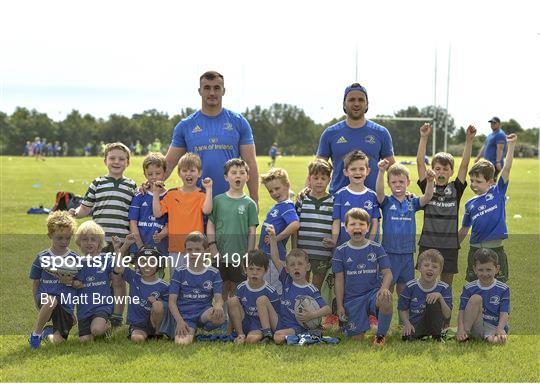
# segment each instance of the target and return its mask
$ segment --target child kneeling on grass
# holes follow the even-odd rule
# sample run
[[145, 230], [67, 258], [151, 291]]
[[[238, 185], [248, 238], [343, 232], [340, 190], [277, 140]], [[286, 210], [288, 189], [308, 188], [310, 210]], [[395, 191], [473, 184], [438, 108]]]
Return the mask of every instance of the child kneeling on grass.
[[[276, 344], [283, 344], [286, 340], [287, 336], [300, 334], [309, 332], [310, 331], [298, 322], [300, 321], [305, 322], [331, 314], [331, 308], [326, 304], [319, 291], [314, 285], [308, 283], [306, 279], [307, 272], [310, 268], [308, 256], [306, 252], [300, 249], [293, 249], [285, 256], [286, 263], [281, 262], [276, 233], [273, 225], [267, 225], [266, 230], [269, 236], [270, 250], [272, 261], [279, 274], [279, 280], [282, 285], [281, 303], [279, 313], [279, 320], [277, 326], [277, 330], [274, 336], [274, 340]], [[300, 296], [310, 296], [316, 301], [320, 308], [318, 310], [308, 311], [295, 315], [295, 305], [296, 299]]]
[[[113, 273], [121, 276], [129, 285], [129, 293], [127, 321], [129, 328], [129, 338], [137, 343], [146, 341], [150, 337], [161, 338], [160, 329], [164, 316], [168, 311], [167, 299], [170, 285], [157, 276], [160, 269], [161, 255], [158, 248], [144, 246], [136, 253], [136, 264], [139, 271], [135, 271], [130, 268], [125, 268], [117, 261]], [[129, 234], [120, 249], [118, 237], [113, 238], [116, 252], [124, 258], [129, 258], [128, 250], [131, 245], [135, 244], [136, 238], [135, 234]]]
[[185, 251], [187, 255], [187, 264], [173, 271], [171, 281], [169, 293], [169, 306], [170, 314], [167, 320], [167, 334], [173, 337], [176, 345], [186, 345], [192, 343], [198, 327], [210, 330], [217, 328], [224, 323], [224, 315], [222, 293], [222, 281], [219, 270], [211, 265], [212, 259], [209, 252], [209, 245], [206, 236], [199, 232], [192, 232], [185, 239]]
[[508, 286], [494, 278], [500, 270], [497, 254], [493, 249], [481, 248], [474, 255], [474, 271], [479, 279], [465, 285], [460, 300], [460, 308], [458, 320], [458, 329], [456, 337], [459, 341], [465, 341], [472, 338], [500, 344], [507, 342], [508, 326], [508, 319], [510, 307], [510, 290]]
[[273, 339], [273, 333], [276, 329], [278, 323], [279, 297], [275, 289], [264, 280], [264, 276], [269, 267], [269, 260], [266, 254], [260, 250], [251, 250], [247, 255], [245, 270], [247, 277], [245, 281], [238, 285], [236, 295], [228, 299], [228, 311], [233, 327], [238, 335], [235, 340], [236, 343], [256, 343], [260, 341], [267, 342]]
[[420, 254], [418, 258], [418, 267], [421, 275], [419, 279], [414, 279], [407, 282], [405, 287], [400, 295], [398, 303], [398, 308], [400, 316], [403, 322], [403, 332], [402, 341], [409, 341], [420, 339], [426, 336], [430, 336], [437, 341], [442, 341], [441, 334], [445, 321], [450, 319], [452, 307], [452, 296], [451, 287], [447, 284], [438, 280], [442, 270], [444, 262], [444, 258], [438, 250], [432, 249], [428, 249]]

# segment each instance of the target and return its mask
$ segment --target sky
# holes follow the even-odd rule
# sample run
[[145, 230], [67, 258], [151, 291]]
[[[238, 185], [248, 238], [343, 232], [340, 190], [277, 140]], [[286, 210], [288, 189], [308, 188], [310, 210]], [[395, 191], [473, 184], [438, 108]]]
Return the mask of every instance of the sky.
[[[0, 110], [9, 114], [18, 106], [45, 112], [54, 120], [62, 120], [72, 109], [105, 118], [114, 113], [129, 116], [151, 108], [174, 115], [184, 107], [200, 108], [200, 97], [197, 92], [199, 76], [211, 68], [225, 75], [224, 107], [240, 112], [257, 105], [268, 107], [274, 103], [289, 103], [302, 109], [319, 124], [340, 116], [344, 88], [356, 80], [367, 88], [370, 105], [367, 118], [381, 114], [388, 115], [412, 105], [420, 107], [436, 104], [446, 108], [448, 91], [448, 108], [458, 127], [474, 124], [481, 133], [489, 133], [489, 118], [497, 115], [503, 120], [515, 119], [525, 128], [540, 127], [540, 5], [533, 1], [380, 1], [269, 1], [201, 0], [171, 1], [44, 1], [13, 0], [0, 2]], [[451, 50], [449, 89], [447, 85], [449, 46]], [[437, 77], [434, 72], [437, 57]]]

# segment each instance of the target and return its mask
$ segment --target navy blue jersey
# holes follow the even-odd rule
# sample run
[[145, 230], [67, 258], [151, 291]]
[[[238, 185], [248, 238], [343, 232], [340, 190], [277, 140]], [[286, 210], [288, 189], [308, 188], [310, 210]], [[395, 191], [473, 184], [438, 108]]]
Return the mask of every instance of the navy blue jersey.
[[386, 252], [393, 254], [409, 254], [415, 252], [416, 232], [415, 214], [420, 208], [420, 198], [405, 199], [402, 203], [392, 195], [385, 197], [381, 205], [383, 221], [382, 228], [383, 226], [382, 244]]
[[[160, 243], [155, 243], [153, 239], [154, 233], [162, 231], [168, 220], [168, 215], [166, 214], [159, 218], [155, 218], [153, 214], [153, 196], [151, 192], [147, 192], [146, 194], [141, 194], [139, 193], [134, 196], [129, 207], [128, 220], [133, 220], [137, 221], [138, 230], [144, 245], [154, 246], [158, 248], [163, 256], [168, 254], [168, 239], [166, 238], [162, 239]], [[138, 249], [135, 243], [130, 249], [130, 253], [136, 253]], [[165, 191], [160, 197], [160, 201], [165, 194]]]
[[[259, 240], [259, 249], [268, 254], [270, 254], [270, 246], [264, 243], [264, 239], [267, 234], [265, 229], [269, 225], [273, 225], [276, 235], [278, 235], [291, 223], [299, 220], [295, 207], [291, 200], [287, 200], [276, 204], [269, 210], [262, 226], [260, 239]], [[280, 257], [280, 258], [284, 262], [286, 254], [286, 245], [289, 238], [285, 238], [277, 243]]]
[[129, 268], [125, 268], [122, 276], [126, 282], [130, 285], [129, 290], [129, 295], [131, 299], [131, 302], [128, 307], [127, 323], [131, 325], [146, 324], [149, 318], [152, 305], [148, 300], [149, 296], [153, 296], [157, 299], [163, 301], [167, 301], [168, 299], [169, 286], [166, 282], [158, 278], [152, 282], [148, 282], [143, 280], [141, 275]]
[[464, 286], [460, 301], [460, 310], [465, 310], [467, 304], [471, 296], [475, 294], [480, 295], [483, 300], [483, 317], [484, 321], [494, 326], [498, 326], [500, 313], [503, 312], [510, 313], [510, 289], [507, 285], [495, 279], [493, 283], [490, 286], [486, 287], [481, 286], [478, 280], [469, 283]]
[[256, 318], [258, 321], [259, 317], [256, 305], [256, 300], [261, 296], [266, 296], [272, 304], [278, 314], [280, 303], [278, 294], [274, 288], [266, 282], [262, 287], [255, 289], [250, 287], [247, 280], [238, 285], [236, 294], [241, 304], [245, 314], [245, 316]]
[[398, 310], [409, 311], [409, 321], [413, 324], [417, 324], [422, 318], [426, 309], [426, 298], [428, 294], [435, 292], [441, 293], [443, 299], [451, 310], [452, 308], [452, 294], [451, 287], [447, 284], [439, 280], [432, 288], [425, 289], [417, 278], [408, 282], [405, 288], [400, 294], [398, 302]]
[[336, 248], [332, 262], [332, 269], [334, 273], [338, 273], [342, 272], [344, 275], [344, 303], [363, 295], [375, 289], [379, 289], [382, 284], [382, 275], [381, 271], [384, 269], [390, 269], [390, 261], [384, 249], [380, 244], [370, 241], [363, 246], [359, 247], [353, 246], [348, 242]]
[[77, 305], [77, 317], [79, 321], [98, 313], [105, 313], [110, 315], [113, 310], [113, 306], [112, 302], [107, 303], [107, 298], [113, 297], [110, 278], [110, 274], [113, 270], [112, 259], [105, 258], [105, 252], [89, 260], [93, 261], [100, 259], [100, 266], [93, 266], [94, 264], [90, 262], [86, 262], [87, 259], [82, 259], [83, 266], [76, 277], [84, 286], [77, 291], [78, 295], [86, 297], [88, 299]]
[[508, 232], [506, 222], [506, 192], [509, 184], [504, 182], [501, 176], [496, 185], [491, 186], [489, 190], [484, 194], [471, 198], [465, 205], [465, 211], [462, 223], [463, 227], [472, 227], [470, 243], [475, 244], [493, 240], [499, 240], [508, 238]]
[[[380, 215], [379, 206], [376, 194], [374, 191], [368, 188], [361, 192], [355, 192], [349, 189], [349, 187], [345, 187], [337, 192], [334, 197], [334, 204], [332, 218], [334, 219], [340, 219], [341, 223], [340, 231], [337, 245], [341, 245], [350, 239], [350, 237], [345, 230], [345, 216], [348, 211], [353, 208], [361, 208], [367, 211], [370, 217], [370, 224], [373, 218], [379, 219]], [[376, 242], [378, 239], [378, 232], [375, 240]], [[369, 238], [369, 233], [365, 235]]]

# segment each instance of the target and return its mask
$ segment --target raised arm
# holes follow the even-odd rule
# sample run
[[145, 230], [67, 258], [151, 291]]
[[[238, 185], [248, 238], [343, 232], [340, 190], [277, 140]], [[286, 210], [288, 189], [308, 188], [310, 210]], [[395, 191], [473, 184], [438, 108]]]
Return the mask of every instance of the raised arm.
[[208, 177], [203, 180], [202, 179], [202, 184], [206, 191], [205, 194], [205, 198], [202, 209], [203, 214], [207, 215], [211, 213], [213, 208], [213, 198], [212, 187], [213, 183], [211, 178]]
[[376, 182], [376, 191], [378, 203], [381, 204], [384, 200], [385, 196], [384, 189], [384, 179], [385, 173], [389, 166], [390, 165], [388, 160], [386, 159], [382, 159], [384, 160], [379, 161], [378, 165], [379, 171], [378, 176]]
[[[266, 228], [269, 238], [271, 258], [274, 265], [279, 273], [280, 273], [284, 266], [283, 265], [282, 261], [280, 260], [276, 234], [273, 225], [267, 225]], [[261, 236], [263, 235], [262, 233]]]
[[133, 233], [126, 236], [123, 242], [118, 236], [113, 236], [112, 241], [113, 247], [116, 254], [121, 260], [115, 259], [114, 266], [114, 274], [122, 274], [124, 271], [124, 259], [129, 258], [129, 250], [130, 246], [136, 242], [136, 237]]
[[158, 218], [162, 216], [163, 216], [163, 211], [162, 213], [160, 202], [160, 194], [163, 193], [164, 189], [164, 185], [162, 181], [157, 181], [153, 183], [152, 188], [153, 199], [152, 204], [152, 208], [154, 217]]
[[507, 136], [507, 141], [508, 145], [506, 157], [504, 166], [501, 173], [501, 177], [502, 177], [504, 182], [507, 183], [509, 179], [509, 176], [512, 165], [514, 154], [515, 147], [517, 140], [517, 135], [515, 134], [511, 134]]
[[427, 181], [425, 192], [420, 198], [419, 200], [421, 208], [422, 207], [423, 207], [432, 199], [434, 186], [435, 173], [432, 169], [428, 169], [426, 173]]
[[465, 183], [469, 164], [472, 151], [472, 146], [474, 138], [476, 134], [476, 129], [473, 125], [469, 125], [466, 131], [466, 140], [464, 149], [462, 159], [458, 173], [457, 177], [461, 183]]
[[431, 124], [425, 122], [420, 128], [420, 138], [418, 146], [416, 163], [417, 163], [418, 176], [420, 181], [424, 180], [426, 176], [426, 172], [425, 159], [426, 151], [429, 135], [431, 134], [432, 128]]
[[246, 161], [246, 162], [249, 167], [249, 178], [247, 184], [250, 196], [255, 202], [258, 208], [259, 200], [259, 175], [258, 166], [256, 160], [256, 152], [254, 144], [244, 144], [239, 146], [239, 150], [241, 158]]

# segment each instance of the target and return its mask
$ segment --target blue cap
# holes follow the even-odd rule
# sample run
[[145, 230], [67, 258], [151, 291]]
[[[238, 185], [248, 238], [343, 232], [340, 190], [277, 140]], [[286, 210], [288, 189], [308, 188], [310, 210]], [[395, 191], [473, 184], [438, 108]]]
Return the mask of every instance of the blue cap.
[[488, 122], [493, 123], [500, 123], [500, 119], [497, 117], [495, 116], [491, 118]]
[[350, 93], [352, 91], [359, 91], [363, 92], [366, 96], [366, 101], [368, 101], [368, 96], [366, 88], [362, 86], [358, 83], [354, 83], [347, 87], [346, 88], [344, 94], [344, 102], [349, 92]]

